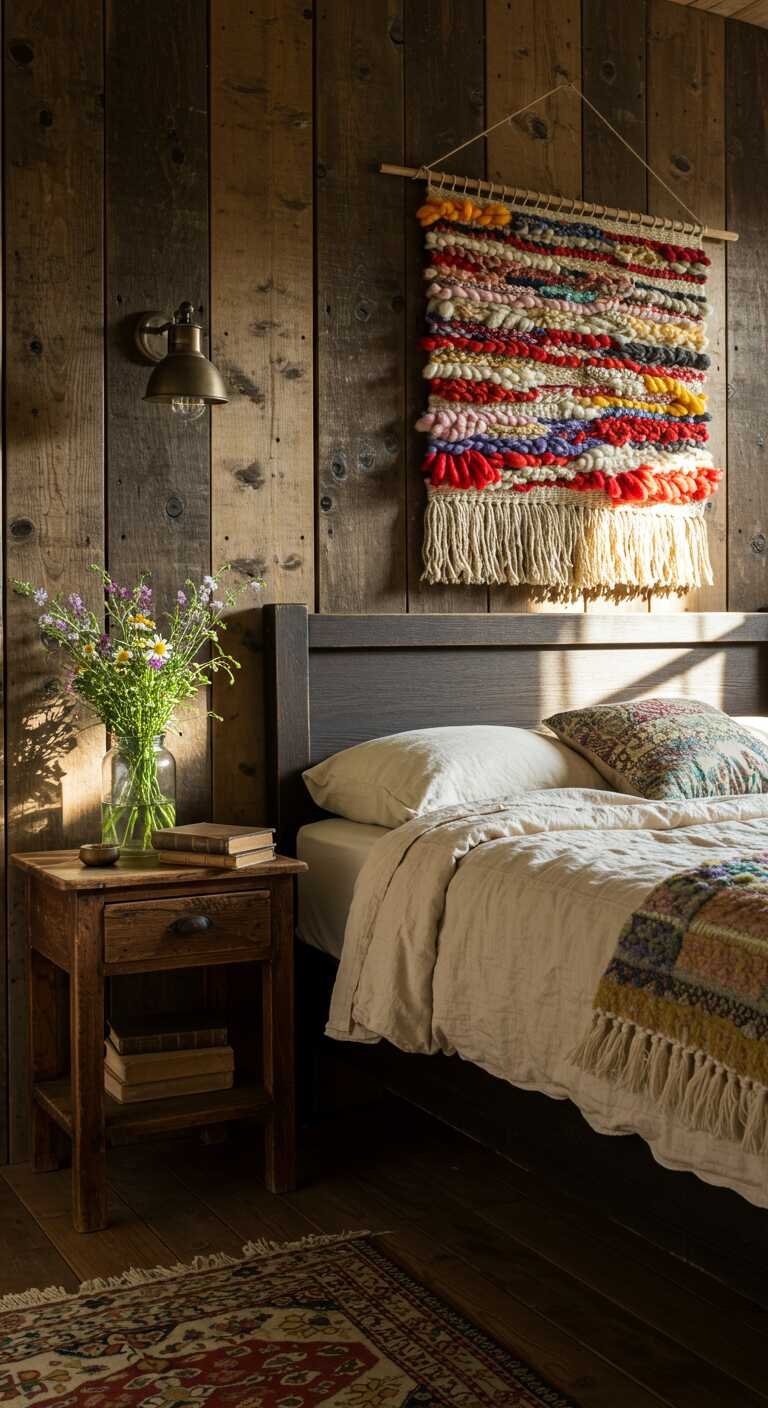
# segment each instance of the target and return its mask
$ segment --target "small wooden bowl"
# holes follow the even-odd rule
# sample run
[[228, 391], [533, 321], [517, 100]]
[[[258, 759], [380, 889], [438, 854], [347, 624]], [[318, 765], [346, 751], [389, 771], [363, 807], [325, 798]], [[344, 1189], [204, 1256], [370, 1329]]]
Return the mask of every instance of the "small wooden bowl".
[[78, 852], [81, 863], [87, 867], [101, 867], [114, 865], [119, 858], [120, 852], [119, 846], [107, 843], [91, 843], [81, 845]]

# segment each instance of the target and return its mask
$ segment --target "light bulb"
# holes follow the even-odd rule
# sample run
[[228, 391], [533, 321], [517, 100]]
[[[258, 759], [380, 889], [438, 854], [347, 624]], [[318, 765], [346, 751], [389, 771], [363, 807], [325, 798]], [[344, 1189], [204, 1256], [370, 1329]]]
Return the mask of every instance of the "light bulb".
[[189, 423], [198, 419], [206, 412], [206, 403], [203, 399], [195, 397], [177, 396], [171, 400], [172, 410], [176, 415], [180, 416], [185, 423]]

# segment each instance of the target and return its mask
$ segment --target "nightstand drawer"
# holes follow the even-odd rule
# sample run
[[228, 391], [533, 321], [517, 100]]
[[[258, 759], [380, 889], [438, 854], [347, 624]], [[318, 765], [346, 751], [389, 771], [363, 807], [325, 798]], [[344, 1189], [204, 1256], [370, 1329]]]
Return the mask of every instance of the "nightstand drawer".
[[150, 962], [159, 966], [183, 966], [185, 961], [227, 962], [257, 960], [268, 956], [270, 949], [270, 890], [259, 889], [234, 893], [203, 894], [181, 897], [109, 904], [104, 906], [104, 957], [107, 967], [129, 967]]

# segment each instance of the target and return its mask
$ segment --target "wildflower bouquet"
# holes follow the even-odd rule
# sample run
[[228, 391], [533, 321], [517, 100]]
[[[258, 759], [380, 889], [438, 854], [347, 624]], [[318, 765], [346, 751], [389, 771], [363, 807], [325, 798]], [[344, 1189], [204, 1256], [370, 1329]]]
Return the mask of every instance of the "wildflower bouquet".
[[[117, 739], [118, 764], [102, 799], [102, 839], [117, 843], [126, 854], [151, 849], [152, 831], [175, 823], [175, 789], [164, 784], [158, 765], [159, 745], [177, 710], [210, 684], [214, 675], [222, 670], [232, 684], [238, 662], [221, 648], [225, 609], [234, 606], [245, 587], [221, 590], [218, 581], [227, 568], [197, 584], [188, 579], [176, 595], [173, 611], [163, 613], [164, 623], [160, 629], [153, 608], [153, 591], [144, 574], [134, 588], [118, 585], [102, 567], [92, 566], [104, 585], [107, 631], [78, 593], [50, 598], [45, 590], [23, 581], [13, 583], [16, 593], [33, 599], [40, 610], [39, 624], [44, 645], [65, 651], [72, 665], [64, 689], [89, 706]], [[259, 591], [264, 582], [252, 580], [249, 587]]]

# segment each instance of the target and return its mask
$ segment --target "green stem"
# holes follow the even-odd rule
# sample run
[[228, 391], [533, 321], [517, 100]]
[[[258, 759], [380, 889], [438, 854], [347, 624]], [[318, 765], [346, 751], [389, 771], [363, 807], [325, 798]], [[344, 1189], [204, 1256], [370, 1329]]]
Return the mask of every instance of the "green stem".
[[126, 763], [127, 774], [122, 790], [105, 806], [102, 828], [103, 839], [118, 844], [123, 851], [152, 850], [152, 832], [163, 827], [173, 825], [175, 820], [175, 803], [162, 792], [157, 778], [157, 751], [151, 734], [119, 745]]

